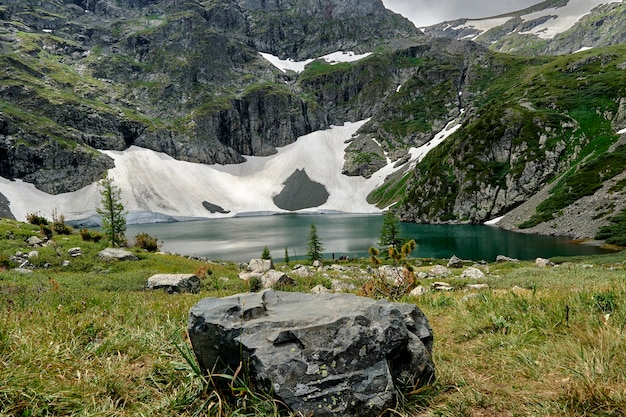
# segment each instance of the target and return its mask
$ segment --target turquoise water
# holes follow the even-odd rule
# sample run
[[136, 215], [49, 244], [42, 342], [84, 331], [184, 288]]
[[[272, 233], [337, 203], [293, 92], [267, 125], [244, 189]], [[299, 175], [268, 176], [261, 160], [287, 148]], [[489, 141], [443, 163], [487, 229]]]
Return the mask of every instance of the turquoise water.
[[[188, 255], [202, 256], [214, 260], [248, 261], [252, 258], [258, 258], [266, 245], [276, 261], [283, 261], [286, 246], [292, 260], [306, 258], [307, 247], [310, 225], [315, 224], [319, 237], [325, 248], [326, 258], [345, 256], [352, 257], [365, 257], [369, 247], [376, 246], [383, 217], [379, 215], [325, 215], [281, 215], [219, 219], [185, 222], [133, 225], [128, 226], [127, 235], [130, 239], [138, 233], [147, 233], [158, 238], [163, 251]], [[568, 238], [531, 235], [508, 232], [492, 226], [474, 225], [430, 225], [401, 223], [402, 238], [415, 239], [417, 245], [411, 256], [422, 258], [448, 258], [454, 255], [464, 259], [494, 261], [499, 254], [520, 259], [533, 259], [541, 257], [584, 255], [606, 253], [600, 248], [584, 246], [573, 243]]]

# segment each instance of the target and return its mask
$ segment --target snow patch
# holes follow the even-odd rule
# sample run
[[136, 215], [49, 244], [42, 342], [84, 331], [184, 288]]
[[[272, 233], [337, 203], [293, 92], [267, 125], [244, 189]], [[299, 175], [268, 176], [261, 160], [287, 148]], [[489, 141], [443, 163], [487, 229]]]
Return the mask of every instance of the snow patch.
[[[592, 9], [600, 5], [609, 3], [622, 2], [622, 0], [569, 0], [565, 6], [546, 9], [536, 12], [520, 16], [525, 21], [530, 21], [550, 16], [554, 16], [545, 22], [533, 28], [529, 31], [519, 33], [524, 34], [534, 34], [543, 39], [551, 39], [558, 34], [564, 32], [569, 29], [584, 16], [590, 13]], [[456, 26], [454, 29], [460, 29], [473, 28], [483, 33], [493, 28], [503, 25], [509, 20], [513, 18], [512, 16], [501, 17], [489, 19], [467, 20], [464, 24]]]
[[[274, 66], [283, 72], [292, 71], [298, 73], [302, 73], [307, 65], [314, 61], [314, 59], [309, 59], [302, 61], [296, 61], [289, 59], [284, 60], [268, 53], [259, 52], [259, 54]], [[352, 62], [360, 60], [372, 54], [368, 53], [358, 55], [351, 51], [343, 52], [345, 51], [339, 51], [337, 52], [331, 53], [318, 58], [324, 60], [332, 65], [344, 62]]]
[[501, 216], [484, 222], [485, 225], [495, 225], [505, 216]]
[[626, 134], [626, 128], [624, 129], [623, 129], [617, 132], [617, 134], [621, 135], [622, 134]]
[[[282, 190], [283, 184], [296, 169], [304, 169], [311, 180], [323, 184], [330, 195], [326, 203], [316, 208], [299, 211], [305, 212], [377, 213], [381, 211], [366, 201], [366, 196], [379, 185], [378, 179], [367, 179], [360, 177], [349, 177], [341, 174], [348, 140], [366, 121], [348, 123], [301, 137], [294, 143], [279, 149], [275, 155], [264, 157], [249, 157], [246, 163], [229, 165], [208, 165], [179, 161], [165, 154], [133, 146], [124, 151], [101, 151], [114, 159], [116, 167], [109, 171], [109, 175], [120, 189], [122, 202], [129, 213], [129, 223], [226, 217], [244, 213], [273, 213], [286, 212], [275, 205], [272, 198]], [[4, 194], [10, 202], [10, 209], [17, 220], [24, 220], [28, 213], [38, 212], [49, 218], [54, 208], [69, 221], [75, 221], [94, 217], [101, 197], [96, 183], [71, 193], [51, 195], [36, 189], [33, 185], [19, 180], [12, 181], [0, 177], [0, 193]], [[220, 206], [229, 214], [211, 213], [202, 206], [203, 201]]]
[[573, 52], [574, 53], [582, 52], [593, 49], [592, 47], [583, 47], [579, 49], [578, 50]]

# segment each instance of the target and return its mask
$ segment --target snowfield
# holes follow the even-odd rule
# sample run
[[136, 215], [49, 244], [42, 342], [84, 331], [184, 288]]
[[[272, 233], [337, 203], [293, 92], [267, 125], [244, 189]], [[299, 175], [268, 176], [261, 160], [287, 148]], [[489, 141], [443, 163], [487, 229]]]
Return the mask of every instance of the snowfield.
[[[298, 73], [304, 72], [305, 66], [314, 61], [314, 59], [309, 59], [302, 61], [294, 61], [291, 59], [284, 60], [268, 53], [259, 52], [259, 54], [274, 66], [283, 72], [292, 71]], [[339, 51], [317, 58], [324, 60], [332, 65], [344, 62], [352, 62], [360, 60], [372, 54], [368, 53], [358, 55], [351, 51], [343, 52], [344, 51]]]
[[[349, 140], [367, 120], [306, 134], [292, 144], [278, 149], [276, 154], [265, 157], [248, 157], [246, 163], [230, 165], [208, 165], [179, 161], [165, 154], [134, 146], [124, 151], [101, 151], [114, 159], [116, 167], [108, 172], [121, 193], [122, 201], [127, 211], [129, 224], [225, 217], [282, 213], [287, 212], [274, 205], [273, 197], [280, 193], [286, 180], [298, 169], [303, 169], [311, 180], [324, 185], [329, 195], [328, 200], [320, 206], [297, 211], [301, 213], [340, 212], [347, 213], [380, 213], [380, 209], [366, 202], [367, 195], [382, 184], [387, 176], [401, 169], [414, 166], [432, 149], [457, 130], [460, 125], [452, 122], [423, 147], [410, 149], [411, 159], [404, 166], [398, 167], [391, 161], [368, 179], [361, 177], [349, 177], [342, 174], [345, 150]], [[13, 181], [0, 177], [0, 192], [9, 200], [12, 214], [19, 220], [25, 220], [28, 213], [38, 213], [50, 219], [54, 209], [68, 221], [89, 224], [97, 223], [98, 218], [96, 211], [101, 199], [97, 182], [74, 192], [54, 196], [38, 190], [31, 184], [18, 180]], [[228, 213], [212, 213], [203, 206], [204, 201], [220, 207]]]
[[[546, 9], [541, 11], [520, 16], [525, 21], [530, 21], [547, 16], [551, 16], [551, 19], [527, 32], [521, 32], [524, 34], [534, 34], [543, 39], [552, 39], [558, 34], [564, 32], [569, 29], [584, 16], [590, 13], [592, 9], [600, 5], [617, 2], [621, 4], [622, 0], [569, 0], [565, 6]], [[483, 33], [488, 30], [502, 25], [513, 17], [497, 17], [499, 18], [485, 19], [467, 20], [464, 24], [454, 29], [469, 28], [475, 28]]]

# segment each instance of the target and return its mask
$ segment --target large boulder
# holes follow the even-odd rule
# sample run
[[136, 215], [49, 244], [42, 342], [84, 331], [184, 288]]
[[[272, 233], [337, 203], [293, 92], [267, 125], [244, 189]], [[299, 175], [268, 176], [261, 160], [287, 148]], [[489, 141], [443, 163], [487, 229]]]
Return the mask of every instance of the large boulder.
[[189, 336], [199, 364], [203, 370], [223, 373], [234, 372], [243, 361], [253, 385], [266, 392], [271, 392], [294, 412], [317, 416], [375, 416], [394, 406], [398, 390], [430, 383], [435, 379], [435, 369], [431, 357], [433, 337], [431, 328], [426, 317], [415, 305], [370, 299], [349, 294], [311, 294], [283, 292], [268, 290], [261, 293], [246, 293], [223, 298], [205, 298], [191, 308], [188, 326]]

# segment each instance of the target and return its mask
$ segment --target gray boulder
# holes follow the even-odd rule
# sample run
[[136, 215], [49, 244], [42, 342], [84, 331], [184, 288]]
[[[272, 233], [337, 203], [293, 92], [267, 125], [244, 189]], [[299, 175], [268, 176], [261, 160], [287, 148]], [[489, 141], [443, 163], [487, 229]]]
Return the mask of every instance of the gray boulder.
[[82, 256], [82, 251], [80, 247], [76, 247], [72, 248], [69, 248], [67, 252], [70, 257], [77, 257]]
[[467, 267], [460, 276], [460, 278], [481, 279], [485, 278], [485, 274], [479, 269], [474, 267]]
[[496, 257], [496, 261], [497, 263], [512, 262], [519, 262], [519, 260], [515, 258], [513, 258], [503, 255], [499, 255]]
[[112, 248], [107, 248], [99, 252], [98, 256], [101, 260], [105, 261], [120, 260], [118, 261], [138, 260], [138, 258], [132, 253], [128, 251], [122, 249]]
[[42, 246], [43, 242], [39, 237], [36, 236], [32, 236], [27, 239], [27, 244], [30, 246], [34, 247], [38, 247]]
[[459, 258], [455, 255], [453, 255], [449, 260], [447, 264], [447, 267], [450, 268], [462, 268], [463, 266], [463, 260]]
[[271, 259], [251, 259], [248, 265], [247, 270], [253, 272], [259, 272], [263, 273], [275, 268]]
[[374, 416], [395, 405], [397, 390], [430, 383], [434, 380], [435, 370], [431, 357], [433, 338], [432, 331], [427, 319], [415, 305], [363, 298], [350, 294], [310, 294], [281, 292], [269, 290], [261, 293], [250, 293], [221, 298], [205, 298], [190, 309], [188, 326], [189, 336], [199, 364], [204, 371], [232, 373], [243, 361], [253, 385], [266, 392], [271, 392], [294, 412], [314, 416]]
[[445, 277], [443, 278], [450, 276], [451, 272], [449, 269], [441, 265], [435, 265], [430, 269], [429, 274], [430, 276], [439, 277]]
[[201, 283], [199, 278], [193, 274], [155, 274], [148, 279], [147, 286], [148, 289], [162, 289], [171, 294], [184, 292], [193, 293], [198, 293], [200, 290]]

